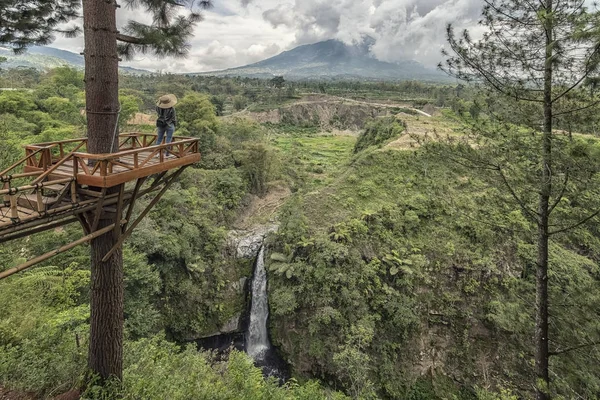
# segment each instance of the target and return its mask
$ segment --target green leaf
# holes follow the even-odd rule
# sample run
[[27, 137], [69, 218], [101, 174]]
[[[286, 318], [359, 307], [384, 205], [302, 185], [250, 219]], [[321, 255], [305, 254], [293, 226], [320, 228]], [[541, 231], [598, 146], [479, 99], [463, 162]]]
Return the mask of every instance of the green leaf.
[[284, 254], [280, 253], [273, 253], [270, 255], [270, 259], [274, 261], [282, 262], [286, 262], [287, 260], [287, 258]]

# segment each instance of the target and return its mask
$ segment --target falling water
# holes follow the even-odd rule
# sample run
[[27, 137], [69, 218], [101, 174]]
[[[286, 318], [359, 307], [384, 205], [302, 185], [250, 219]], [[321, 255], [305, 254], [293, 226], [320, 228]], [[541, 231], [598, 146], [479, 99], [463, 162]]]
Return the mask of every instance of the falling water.
[[256, 262], [254, 277], [252, 283], [252, 295], [250, 320], [246, 344], [247, 353], [258, 363], [265, 360], [271, 347], [268, 336], [267, 326], [268, 312], [267, 279], [264, 263], [264, 248], [261, 246]]

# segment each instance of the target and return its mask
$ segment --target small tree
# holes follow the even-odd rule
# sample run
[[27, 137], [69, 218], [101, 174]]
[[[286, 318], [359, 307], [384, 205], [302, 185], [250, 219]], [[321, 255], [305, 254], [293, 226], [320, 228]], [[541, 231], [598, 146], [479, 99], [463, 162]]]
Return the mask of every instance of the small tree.
[[[600, 212], [595, 197], [590, 194], [598, 177], [598, 162], [589, 156], [589, 150], [583, 150], [585, 163], [575, 148], [584, 148], [585, 144], [573, 140], [573, 136], [555, 131], [556, 121], [570, 118], [599, 103], [594, 90], [584, 90], [584, 85], [598, 69], [599, 47], [594, 37], [597, 16], [586, 11], [583, 0], [545, 0], [534, 2], [515, 0], [486, 0], [481, 23], [487, 28], [481, 40], [473, 41], [468, 32], [457, 38], [451, 26], [448, 27], [448, 41], [453, 52], [442, 67], [451, 74], [463, 80], [481, 83], [504, 106], [498, 111], [490, 107], [487, 120], [475, 126], [473, 132], [460, 146], [462, 161], [493, 173], [504, 188], [504, 192], [516, 203], [536, 234], [537, 241], [535, 323], [535, 352], [536, 399], [543, 400], [550, 398], [549, 356], [553, 353], [549, 347], [549, 240], [552, 235], [557, 235], [594, 219]], [[595, 343], [579, 343], [585, 346]]]
[[275, 88], [279, 89], [283, 88], [284, 84], [285, 84], [285, 80], [283, 76], [276, 76], [270, 80], [271, 86], [272, 84]]

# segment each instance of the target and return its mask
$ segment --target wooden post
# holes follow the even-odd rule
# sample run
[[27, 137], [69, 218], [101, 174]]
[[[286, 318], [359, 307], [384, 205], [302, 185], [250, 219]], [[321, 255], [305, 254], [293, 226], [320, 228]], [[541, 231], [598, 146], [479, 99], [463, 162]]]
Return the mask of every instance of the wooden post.
[[[3, 197], [4, 204], [6, 205], [10, 203], [10, 196], [7, 194], [6, 193]], [[10, 181], [7, 180], [3, 182], [3, 190], [6, 190], [10, 188]]]
[[18, 213], [17, 202], [16, 194], [11, 194], [10, 197], [11, 218], [12, 219], [19, 219]]
[[45, 205], [43, 199], [42, 192], [40, 189], [36, 189], [35, 191], [36, 195], [37, 205], [37, 210], [41, 215], [45, 210]]
[[77, 203], [77, 186], [75, 178], [70, 184], [71, 196], [71, 201], [73, 204]]

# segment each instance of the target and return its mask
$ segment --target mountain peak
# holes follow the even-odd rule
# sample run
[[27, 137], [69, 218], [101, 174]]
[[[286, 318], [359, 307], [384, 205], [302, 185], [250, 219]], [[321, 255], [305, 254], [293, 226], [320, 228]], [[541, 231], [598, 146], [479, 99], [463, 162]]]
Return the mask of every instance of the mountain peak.
[[332, 39], [311, 44], [302, 45], [259, 62], [241, 67], [206, 73], [202, 75], [269, 77], [281, 75], [288, 79], [324, 79], [347, 78], [382, 80], [418, 80], [443, 81], [447, 79], [445, 75], [437, 71], [428, 69], [416, 61], [410, 60], [397, 63], [391, 63], [380, 61], [374, 58], [370, 50], [375, 41], [366, 35], [360, 43], [350, 45], [336, 39]]

